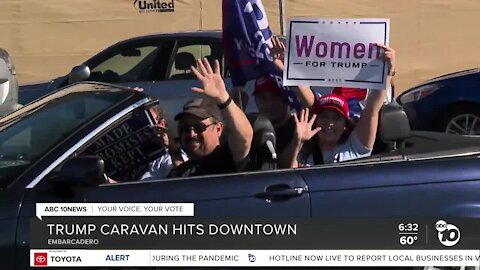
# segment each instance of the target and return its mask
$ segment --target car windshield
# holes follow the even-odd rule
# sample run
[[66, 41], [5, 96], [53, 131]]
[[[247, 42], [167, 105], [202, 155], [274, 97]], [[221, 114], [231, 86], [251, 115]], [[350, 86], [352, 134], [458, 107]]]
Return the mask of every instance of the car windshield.
[[0, 120], [0, 189], [7, 186], [29, 166], [67, 137], [92, 118], [128, 97], [132, 94], [127, 91], [98, 91], [98, 89], [85, 89], [81, 91], [75, 86], [48, 96]]

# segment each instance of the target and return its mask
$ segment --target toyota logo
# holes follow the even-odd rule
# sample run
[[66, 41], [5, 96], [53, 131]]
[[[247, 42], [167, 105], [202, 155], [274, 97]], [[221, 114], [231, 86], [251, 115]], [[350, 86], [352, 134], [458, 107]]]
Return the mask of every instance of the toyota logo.
[[35, 259], [37, 263], [43, 263], [47, 260], [45, 256], [41, 255], [39, 257], [38, 255]]
[[48, 262], [47, 263], [48, 257], [48, 253], [45, 252], [37, 253], [38, 252], [34, 253], [34, 262], [33, 260], [34, 266], [47, 266]]

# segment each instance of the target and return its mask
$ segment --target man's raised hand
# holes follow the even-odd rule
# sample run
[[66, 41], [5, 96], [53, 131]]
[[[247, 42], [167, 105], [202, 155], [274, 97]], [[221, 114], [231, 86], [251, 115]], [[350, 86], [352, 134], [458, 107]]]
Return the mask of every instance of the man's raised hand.
[[225, 84], [220, 71], [220, 66], [218, 60], [215, 60], [215, 70], [212, 70], [210, 64], [206, 58], [202, 60], [197, 60], [198, 69], [192, 66], [191, 69], [194, 74], [198, 80], [202, 83], [203, 88], [193, 87], [192, 90], [198, 93], [200, 93], [212, 98], [218, 102], [216, 103], [224, 103], [229, 97], [229, 93], [227, 92]]

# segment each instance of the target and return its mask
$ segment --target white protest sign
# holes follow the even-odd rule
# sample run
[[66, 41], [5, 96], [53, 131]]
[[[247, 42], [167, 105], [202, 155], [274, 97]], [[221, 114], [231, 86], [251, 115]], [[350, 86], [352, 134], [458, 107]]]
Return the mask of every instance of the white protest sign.
[[377, 47], [375, 43], [389, 44], [389, 19], [331, 19], [293, 18], [289, 21], [287, 47], [283, 83], [287, 86], [303, 85], [320, 86], [341, 86], [359, 88], [385, 89], [388, 70], [388, 64], [384, 61], [383, 50]]
[[41, 221], [43, 216], [194, 216], [194, 203], [36, 203], [36, 215]]

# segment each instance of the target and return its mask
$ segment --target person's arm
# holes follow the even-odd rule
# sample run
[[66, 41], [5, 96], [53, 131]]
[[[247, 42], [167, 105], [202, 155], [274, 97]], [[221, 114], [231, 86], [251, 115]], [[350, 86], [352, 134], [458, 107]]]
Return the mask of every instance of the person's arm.
[[[393, 102], [395, 99], [395, 85], [393, 77], [393, 75], [390, 80], [391, 94], [391, 100], [390, 98], [389, 102]], [[389, 74], [393, 74], [395, 73], [391, 73]]]
[[304, 86], [301, 85], [293, 87], [293, 89], [300, 102], [301, 102], [302, 108], [305, 108], [312, 109], [315, 101], [315, 95], [313, 91], [309, 86]]
[[167, 124], [166, 119], [162, 118], [153, 127], [155, 134], [154, 139], [161, 147], [165, 147], [166, 153], [170, 156], [173, 166], [175, 167], [185, 162], [182, 156], [182, 152], [180, 144], [177, 140], [170, 140], [168, 133], [168, 129], [165, 124]]
[[[243, 160], [248, 154], [250, 150], [251, 144], [253, 137], [253, 129], [245, 114], [243, 112], [234, 102], [230, 102], [230, 104], [226, 108], [222, 109], [222, 115], [224, 118], [227, 128], [229, 128], [228, 139], [229, 146], [232, 151], [234, 161], [238, 162]], [[222, 104], [229, 99], [228, 95], [223, 101], [218, 104]]]
[[278, 160], [279, 167], [284, 168], [295, 168], [299, 167], [298, 160], [298, 156], [305, 142], [311, 139], [315, 134], [322, 129], [318, 127], [312, 130], [312, 127], [316, 118], [316, 114], [312, 115], [311, 119], [309, 121], [309, 110], [308, 108], [301, 111], [300, 120], [294, 112], [294, 117], [296, 128], [293, 139], [282, 152], [279, 156], [279, 162]]
[[[315, 96], [312, 90], [309, 86], [304, 86], [300, 85], [292, 87], [302, 106], [302, 108], [307, 108], [311, 109], [313, 106], [315, 100]], [[271, 54], [274, 59], [274, 64], [277, 69], [283, 73], [284, 71], [284, 64], [285, 46], [276, 35], [272, 39], [273, 47], [271, 51]]]
[[168, 150], [168, 154], [170, 155], [172, 162], [173, 166], [176, 167], [182, 164], [186, 161], [184, 158], [182, 154], [182, 151], [180, 147], [169, 147]]
[[111, 184], [117, 183], [119, 182], [105, 175], [106, 179], [106, 183]]
[[[246, 116], [240, 108], [231, 100], [221, 111], [227, 128], [229, 128], [228, 139], [229, 146], [231, 150], [234, 161], [237, 162], [244, 160], [249, 153], [253, 136], [253, 130]], [[218, 59], [215, 62], [215, 71], [213, 71], [208, 61], [204, 58], [203, 63], [200, 59], [198, 62], [199, 72], [195, 67], [191, 67], [192, 71], [203, 85], [203, 89], [194, 87], [192, 90], [212, 98], [219, 104], [226, 104], [230, 99], [229, 93], [226, 89], [225, 84], [221, 76]]]
[[[372, 149], [375, 141], [378, 126], [379, 116], [379, 112], [381, 108], [384, 103], [386, 95], [386, 90], [371, 90], [368, 95], [365, 108], [361, 113], [360, 118], [356, 126], [355, 131], [361, 143], [367, 148]], [[393, 49], [381, 44], [377, 44], [377, 46], [385, 50], [385, 58], [388, 63], [389, 67], [389, 75], [394, 71], [395, 67], [395, 52]], [[390, 84], [392, 77], [388, 75], [387, 80], [387, 84]]]

